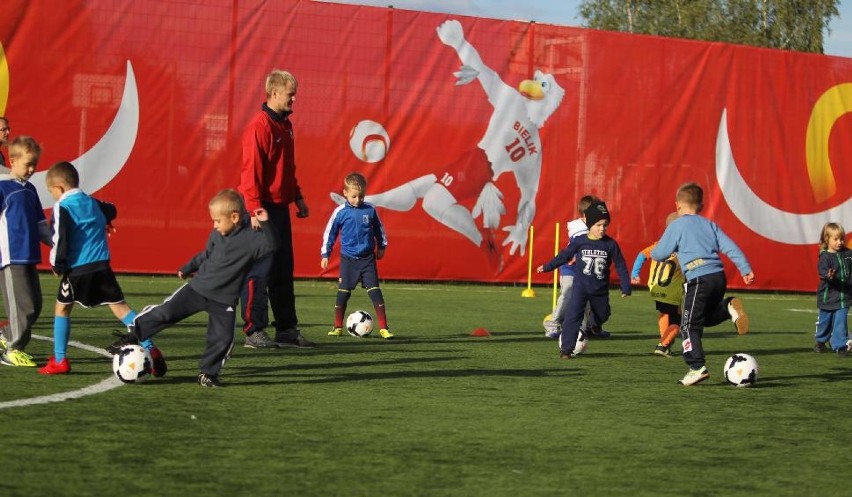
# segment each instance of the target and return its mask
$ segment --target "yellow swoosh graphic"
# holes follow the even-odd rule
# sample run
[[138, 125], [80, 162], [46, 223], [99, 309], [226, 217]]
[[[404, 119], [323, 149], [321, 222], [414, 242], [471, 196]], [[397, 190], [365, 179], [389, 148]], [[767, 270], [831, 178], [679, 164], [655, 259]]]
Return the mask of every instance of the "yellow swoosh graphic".
[[845, 114], [852, 111], [852, 83], [844, 83], [831, 88], [822, 94], [815, 104], [808, 123], [806, 138], [806, 159], [808, 172], [811, 184], [817, 202], [825, 201], [836, 193], [836, 183], [830, 163], [829, 152], [829, 142], [832, 128], [837, 120]]
[[9, 90], [9, 72], [7, 60], [5, 54], [5, 50], [0, 42], [0, 115], [5, 115], [7, 105]]

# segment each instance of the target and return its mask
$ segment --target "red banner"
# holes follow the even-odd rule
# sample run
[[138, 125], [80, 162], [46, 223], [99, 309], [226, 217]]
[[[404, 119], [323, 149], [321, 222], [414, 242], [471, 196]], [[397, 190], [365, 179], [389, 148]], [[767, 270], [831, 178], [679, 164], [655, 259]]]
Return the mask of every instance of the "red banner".
[[[239, 182], [241, 130], [265, 99], [263, 80], [273, 67], [292, 71], [300, 83], [293, 116], [296, 140], [297, 176], [311, 211], [308, 219], [293, 219], [297, 277], [318, 277], [322, 232], [347, 172], [360, 171], [368, 177], [368, 200], [377, 205], [390, 240], [380, 268], [382, 278], [525, 282], [529, 254], [528, 227], [535, 226], [533, 265], [547, 261], [553, 252], [555, 225], [576, 217], [576, 199], [589, 192], [605, 199], [613, 214], [611, 232], [629, 259], [660, 236], [679, 184], [696, 180], [705, 187], [705, 215], [717, 221], [750, 258], [760, 289], [814, 290], [818, 235], [823, 222], [852, 219], [852, 117], [852, 59], [526, 23], [304, 1], [207, 1], [200, 5], [182, 2], [7, 0], [0, 26], [0, 113], [11, 119], [12, 135], [30, 134], [42, 143], [45, 151], [33, 182], [42, 192], [46, 209], [52, 203], [43, 185], [43, 172], [54, 162], [71, 159], [80, 170], [85, 191], [118, 204], [117, 232], [110, 240], [115, 270], [129, 272], [171, 272], [202, 247], [211, 226], [205, 205], [214, 193]], [[743, 286], [731, 267], [730, 286]]]

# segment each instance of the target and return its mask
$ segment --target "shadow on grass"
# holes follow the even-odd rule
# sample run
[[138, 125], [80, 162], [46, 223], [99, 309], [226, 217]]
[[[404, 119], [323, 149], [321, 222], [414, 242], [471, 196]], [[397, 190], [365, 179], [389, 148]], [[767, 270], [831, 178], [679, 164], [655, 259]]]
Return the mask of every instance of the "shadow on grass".
[[[354, 372], [346, 374], [327, 375], [315, 378], [277, 379], [270, 377], [269, 381], [261, 381], [257, 378], [253, 381], [233, 383], [237, 385], [269, 385], [285, 383], [297, 383], [306, 384], [352, 382], [375, 381], [420, 378], [450, 378], [483, 377], [528, 378], [557, 376], [562, 377], [569, 375], [575, 377], [585, 375], [582, 371], [567, 369], [525, 369], [517, 370], [495, 369], [470, 369], [439, 370], [421, 371], [402, 371], [367, 373], [361, 372]], [[277, 376], [292, 376], [286, 374]]]

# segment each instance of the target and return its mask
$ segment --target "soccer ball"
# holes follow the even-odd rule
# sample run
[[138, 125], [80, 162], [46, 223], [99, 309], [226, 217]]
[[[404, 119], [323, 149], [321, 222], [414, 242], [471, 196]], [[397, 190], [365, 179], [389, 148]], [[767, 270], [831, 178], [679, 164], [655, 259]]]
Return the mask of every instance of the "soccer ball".
[[581, 354], [587, 350], [589, 338], [588, 334], [581, 330], [580, 330], [572, 355], [577, 355]]
[[[589, 338], [588, 334], [582, 330], [580, 330], [577, 339], [576, 343], [572, 351], [572, 355], [576, 356], [585, 352], [588, 346], [588, 342]], [[559, 348], [562, 349], [562, 336], [560, 333], [559, 338]]]
[[369, 163], [375, 163], [384, 159], [390, 147], [390, 139], [388, 133], [381, 124], [371, 120], [362, 120], [351, 129], [349, 144], [354, 155], [360, 160]]
[[758, 364], [755, 358], [751, 355], [739, 353], [735, 354], [728, 358], [724, 366], [724, 377], [727, 383], [740, 387], [747, 387], [752, 386], [756, 382], [759, 372]]
[[148, 379], [152, 371], [152, 360], [150, 354], [144, 347], [137, 345], [125, 345], [113, 357], [113, 370], [117, 378], [125, 383], [140, 383]]
[[373, 321], [370, 314], [362, 310], [358, 310], [350, 314], [347, 319], [346, 326], [347, 332], [354, 337], [365, 337], [369, 335], [373, 328]]

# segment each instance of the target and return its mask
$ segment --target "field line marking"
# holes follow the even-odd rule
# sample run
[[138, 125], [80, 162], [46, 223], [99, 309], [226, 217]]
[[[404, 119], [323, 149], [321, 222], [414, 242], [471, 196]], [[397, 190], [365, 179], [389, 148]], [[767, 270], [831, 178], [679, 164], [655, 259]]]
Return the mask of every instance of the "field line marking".
[[[19, 407], [57, 402], [74, 399], [105, 392], [123, 385], [113, 374], [108, 378], [96, 384], [73, 391], [54, 394], [38, 397], [13, 400], [15, 401], [0, 402], [0, 410], [8, 408]], [[110, 358], [110, 354], [103, 349], [75, 341], [69, 341], [68, 345], [77, 348], [98, 354]], [[53, 342], [52, 338], [35, 334], [32, 334], [33, 338]]]

